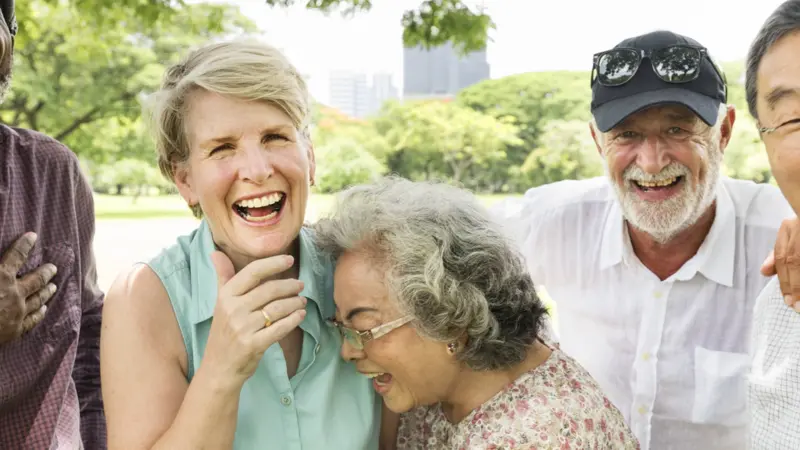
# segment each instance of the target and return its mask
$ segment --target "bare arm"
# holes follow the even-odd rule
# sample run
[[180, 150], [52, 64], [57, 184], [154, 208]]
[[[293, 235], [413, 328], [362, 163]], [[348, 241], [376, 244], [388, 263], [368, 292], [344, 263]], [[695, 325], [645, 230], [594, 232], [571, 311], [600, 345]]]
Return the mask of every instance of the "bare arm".
[[[182, 336], [166, 290], [150, 267], [140, 267], [115, 282], [106, 298], [101, 339], [101, 369], [108, 427], [109, 449], [229, 449], [233, 445], [241, 387], [254, 372], [266, 349], [298, 326], [305, 316], [305, 299], [297, 296], [303, 287], [302, 282], [292, 279], [263, 281], [288, 269], [293, 263], [292, 257], [278, 256], [255, 261], [236, 274], [229, 259], [219, 251], [210, 255], [218, 274], [218, 298], [202, 362], [189, 384], [186, 378], [188, 363]], [[262, 309], [274, 320], [266, 326]]]
[[188, 364], [182, 336], [166, 291], [157, 276], [148, 266], [138, 266], [127, 275], [116, 280], [106, 297], [101, 344], [101, 361], [102, 387], [108, 427], [108, 449], [213, 449], [232, 448], [241, 385], [219, 385], [200, 368], [193, 379], [190, 388], [186, 378]]

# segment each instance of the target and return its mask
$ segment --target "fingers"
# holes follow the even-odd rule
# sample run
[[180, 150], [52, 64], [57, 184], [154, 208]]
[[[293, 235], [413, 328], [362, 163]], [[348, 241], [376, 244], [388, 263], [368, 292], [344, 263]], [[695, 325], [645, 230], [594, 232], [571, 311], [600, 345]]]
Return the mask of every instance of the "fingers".
[[775, 264], [775, 254], [773, 249], [762, 265], [761, 270], [762, 275], [766, 277], [770, 277], [776, 275]]
[[57, 272], [57, 267], [49, 263], [43, 265], [28, 273], [19, 280], [18, 285], [21, 295], [26, 298], [36, 293], [45, 287], [50, 282]]
[[793, 306], [789, 302], [786, 296], [790, 290], [790, 281], [788, 268], [786, 263], [789, 251], [789, 245], [790, 232], [789, 221], [785, 220], [780, 227], [776, 241], [774, 252], [775, 268], [776, 273], [779, 279], [781, 290], [784, 295], [788, 306]]
[[26, 305], [25, 314], [26, 316], [32, 314], [38, 310], [48, 302], [56, 291], [56, 285], [51, 283], [26, 298]]
[[44, 317], [47, 310], [47, 305], [42, 305], [39, 309], [30, 314], [26, 315], [22, 323], [22, 329], [23, 333], [27, 333], [29, 331], [39, 323]]
[[289, 255], [279, 255], [254, 261], [246, 266], [238, 273], [233, 276], [224, 286], [225, 291], [229, 294], [235, 296], [242, 296], [261, 284], [263, 280], [283, 272], [290, 268], [294, 262], [294, 258]]
[[264, 352], [268, 347], [277, 342], [289, 334], [293, 330], [298, 327], [307, 314], [305, 309], [301, 309], [293, 312], [285, 318], [273, 322], [271, 326], [264, 328], [254, 334], [254, 345], [259, 352]]
[[8, 250], [7, 249], [0, 259], [0, 265], [6, 267], [15, 274], [18, 272], [27, 260], [30, 251], [33, 247], [37, 238], [36, 234], [32, 232], [29, 232], [24, 234], [16, 240]]
[[790, 237], [787, 245], [789, 252], [784, 263], [786, 267], [785, 271], [788, 275], [788, 290], [782, 291], [785, 297], [785, 301], [793, 305], [794, 309], [800, 312], [800, 230], [795, 230]]
[[272, 324], [287, 317], [296, 311], [305, 309], [307, 301], [305, 297], [296, 296], [271, 302], [262, 309], [257, 309], [248, 315], [248, 320], [251, 326], [251, 330], [255, 332], [265, 327], [266, 318], [264, 316], [264, 311], [268, 315]]
[[283, 279], [279, 280], [270, 280], [256, 287], [243, 296], [244, 302], [244, 306], [250, 311], [257, 311], [270, 303], [279, 299], [284, 299], [298, 295], [303, 290], [304, 284], [302, 281], [295, 279]]

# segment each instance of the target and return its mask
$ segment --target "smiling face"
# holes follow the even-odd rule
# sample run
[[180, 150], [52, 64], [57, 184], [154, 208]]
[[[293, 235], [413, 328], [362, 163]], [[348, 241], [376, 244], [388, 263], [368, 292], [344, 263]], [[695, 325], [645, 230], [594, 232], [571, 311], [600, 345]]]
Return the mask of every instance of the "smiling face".
[[309, 192], [309, 181], [314, 172], [313, 149], [299, 133], [288, 116], [280, 109], [265, 102], [241, 100], [197, 89], [190, 94], [187, 102], [186, 131], [190, 149], [188, 161], [177, 168], [175, 180], [182, 197], [191, 205], [199, 204], [208, 223], [216, 244], [230, 257], [237, 269], [256, 259], [287, 252], [303, 224]]
[[710, 128], [685, 107], [669, 105], [653, 107], [635, 114], [610, 131], [599, 136], [592, 132], [605, 163], [606, 170], [626, 218], [634, 227], [647, 233], [663, 244], [691, 226], [707, 211], [714, 201], [722, 164], [723, 150], [727, 144], [735, 116], [734, 109], [730, 110], [717, 130]]
[[800, 31], [781, 38], [770, 48], [761, 61], [757, 74], [757, 109], [761, 126], [768, 127], [778, 127], [775, 131], [762, 134], [773, 174], [782, 192], [793, 208], [796, 214], [800, 214], [800, 60], [797, 56], [800, 52]]
[[[454, 357], [448, 354], [445, 344], [421, 337], [410, 323], [399, 327], [376, 339], [369, 341], [360, 350], [343, 339], [342, 356], [347, 360], [355, 362], [357, 370], [373, 379], [373, 385], [391, 411], [400, 413], [405, 412], [417, 406], [434, 404], [451, 396], [460, 368]], [[334, 283], [334, 297], [337, 309], [337, 320], [356, 331], [366, 331], [404, 317], [390, 297], [383, 273], [378, 269], [375, 262], [362, 253], [346, 252], [337, 260]]]

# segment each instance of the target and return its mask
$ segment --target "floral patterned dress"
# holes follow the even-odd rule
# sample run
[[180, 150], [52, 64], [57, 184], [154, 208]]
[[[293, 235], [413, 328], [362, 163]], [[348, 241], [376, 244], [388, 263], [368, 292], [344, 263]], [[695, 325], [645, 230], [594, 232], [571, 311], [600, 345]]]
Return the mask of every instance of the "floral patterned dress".
[[446, 418], [439, 404], [417, 408], [401, 416], [398, 440], [398, 450], [438, 449], [457, 450], [489, 449], [496, 450], [639, 450], [639, 445], [617, 408], [613, 406], [587, 371], [571, 358], [558, 350], [554, 350], [547, 361], [523, 375], [456, 424], [451, 424]]

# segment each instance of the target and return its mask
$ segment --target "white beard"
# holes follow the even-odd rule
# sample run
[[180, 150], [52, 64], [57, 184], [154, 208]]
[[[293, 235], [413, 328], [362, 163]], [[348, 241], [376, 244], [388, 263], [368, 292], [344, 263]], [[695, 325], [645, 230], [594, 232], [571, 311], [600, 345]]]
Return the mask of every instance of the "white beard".
[[[695, 224], [714, 202], [716, 198], [716, 188], [720, 175], [723, 157], [718, 145], [718, 139], [711, 138], [712, 147], [708, 149], [709, 157], [706, 176], [701, 184], [694, 186], [695, 181], [689, 169], [680, 163], [672, 162], [656, 175], [646, 174], [639, 166], [632, 165], [625, 169], [622, 178], [622, 184], [612, 181], [616, 196], [621, 206], [624, 217], [632, 226], [648, 234], [659, 244], [666, 244], [683, 231]], [[668, 199], [660, 202], [645, 201], [634, 192], [631, 179], [650, 181], [668, 179], [679, 175], [684, 177], [680, 193]], [[609, 174], [608, 162], [604, 160], [606, 174]]]

